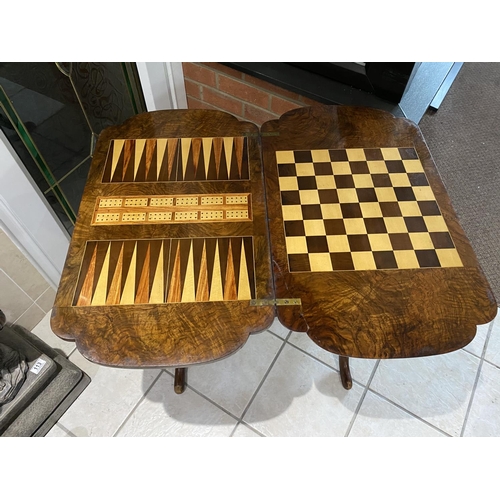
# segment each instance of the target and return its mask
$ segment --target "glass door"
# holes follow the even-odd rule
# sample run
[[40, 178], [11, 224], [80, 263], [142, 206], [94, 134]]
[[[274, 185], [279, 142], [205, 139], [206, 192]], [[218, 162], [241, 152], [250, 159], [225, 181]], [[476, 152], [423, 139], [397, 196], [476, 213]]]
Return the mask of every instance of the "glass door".
[[38, 62], [34, 63], [0, 63], [0, 127], [23, 162], [30, 175], [70, 235], [73, 229], [91, 161], [96, 140], [103, 128], [121, 123], [131, 116], [146, 111], [145, 104], [135, 63], [102, 63], [88, 62], [66, 63]]

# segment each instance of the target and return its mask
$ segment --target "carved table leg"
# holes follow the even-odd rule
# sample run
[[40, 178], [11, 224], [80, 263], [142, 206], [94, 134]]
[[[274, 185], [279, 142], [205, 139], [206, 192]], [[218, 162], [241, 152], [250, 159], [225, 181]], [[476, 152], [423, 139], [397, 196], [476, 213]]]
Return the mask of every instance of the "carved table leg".
[[342, 384], [345, 389], [348, 390], [352, 388], [352, 379], [349, 366], [349, 358], [345, 356], [339, 356], [340, 373], [341, 379]]
[[176, 368], [175, 370], [174, 385], [174, 389], [176, 394], [181, 394], [184, 392], [186, 384], [187, 372], [187, 368]]

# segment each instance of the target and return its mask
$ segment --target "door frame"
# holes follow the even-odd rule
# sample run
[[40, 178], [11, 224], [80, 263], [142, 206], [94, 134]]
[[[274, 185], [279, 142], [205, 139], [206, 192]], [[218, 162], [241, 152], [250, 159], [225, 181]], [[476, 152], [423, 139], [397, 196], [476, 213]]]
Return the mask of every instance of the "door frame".
[[38, 187], [32, 179], [23, 163], [2, 131], [0, 129], [0, 226], [13, 242], [50, 284], [55, 289], [59, 282], [70, 239], [69, 235]]
[[136, 62], [137, 67], [146, 104], [148, 111], [152, 111], [164, 109], [188, 109], [183, 72], [181, 62]]

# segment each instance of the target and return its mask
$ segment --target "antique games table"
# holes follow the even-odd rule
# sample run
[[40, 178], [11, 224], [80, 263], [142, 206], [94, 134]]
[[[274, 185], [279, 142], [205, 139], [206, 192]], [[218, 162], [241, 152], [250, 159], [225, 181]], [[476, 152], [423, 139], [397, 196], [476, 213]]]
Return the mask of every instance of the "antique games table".
[[187, 366], [227, 357], [245, 344], [250, 334], [266, 329], [276, 316], [285, 327], [308, 335], [318, 346], [340, 356], [341, 379], [346, 390], [351, 387], [348, 358], [401, 358], [442, 354], [461, 348], [475, 338], [476, 326], [493, 320], [497, 309], [495, 299], [459, 222], [417, 125], [375, 109], [338, 106], [296, 109], [258, 128], [219, 111], [179, 110], [144, 113], [100, 133], [52, 313], [51, 327], [58, 336], [75, 342], [80, 352], [92, 362], [119, 367], [176, 367], [175, 391], [183, 392]]

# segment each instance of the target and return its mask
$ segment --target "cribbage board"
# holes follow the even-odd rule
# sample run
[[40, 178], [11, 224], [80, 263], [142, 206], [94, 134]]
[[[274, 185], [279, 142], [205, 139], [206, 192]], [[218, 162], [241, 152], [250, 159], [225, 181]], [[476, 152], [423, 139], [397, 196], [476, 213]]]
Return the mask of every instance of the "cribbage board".
[[52, 314], [51, 328], [61, 337], [75, 340], [78, 348], [91, 362], [124, 367], [167, 366], [184, 367], [225, 357], [239, 349], [252, 333], [267, 329], [276, 316], [287, 329], [306, 333], [319, 347], [342, 356], [368, 358], [396, 358], [440, 354], [463, 347], [474, 338], [476, 325], [490, 321], [496, 313], [496, 304], [472, 249], [460, 226], [422, 136], [416, 125], [375, 109], [336, 106], [296, 109], [258, 128], [221, 112], [202, 110], [176, 110], [145, 113], [100, 133]]
[[99, 197], [96, 201], [92, 225], [119, 225], [142, 224], [155, 224], [197, 222], [227, 222], [252, 221], [251, 208], [251, 195], [247, 193], [222, 193], [224, 194], [140, 196]]
[[318, 272], [381, 269], [413, 269], [435, 267], [460, 267], [462, 263], [421, 163], [414, 148], [363, 148], [286, 151], [276, 151], [276, 157], [289, 268], [291, 272]]

